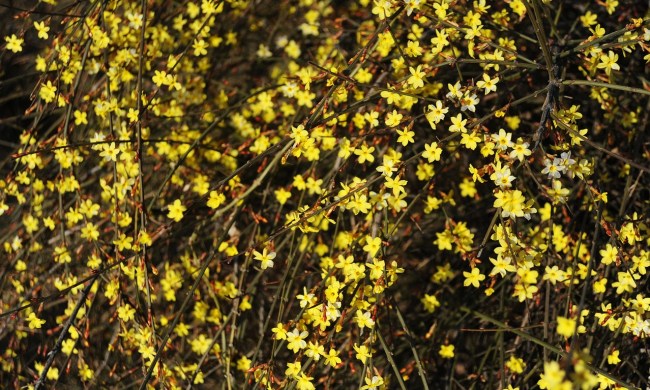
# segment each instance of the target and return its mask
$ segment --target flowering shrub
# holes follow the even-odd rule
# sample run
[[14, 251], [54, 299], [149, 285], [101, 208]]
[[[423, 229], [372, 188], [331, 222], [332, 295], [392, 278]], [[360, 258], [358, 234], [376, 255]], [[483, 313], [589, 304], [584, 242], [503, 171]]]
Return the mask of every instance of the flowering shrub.
[[648, 144], [650, 28], [647, 5], [633, 1], [566, 2], [546, 0], [177, 1], [136, 0], [71, 2], [46, 0], [20, 8], [4, 7], [1, 79], [3, 148], [0, 206], [2, 383], [16, 387], [184, 388], [222, 385], [229, 388], [539, 388], [546, 389], [647, 387], [650, 373], [647, 338], [650, 334]]

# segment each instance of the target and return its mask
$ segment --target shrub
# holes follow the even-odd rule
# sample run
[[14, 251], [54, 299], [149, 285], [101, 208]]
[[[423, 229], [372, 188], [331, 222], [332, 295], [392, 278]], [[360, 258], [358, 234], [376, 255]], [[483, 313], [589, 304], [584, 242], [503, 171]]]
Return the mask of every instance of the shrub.
[[633, 1], [565, 2], [546, 0], [464, 1], [379, 0], [331, 1], [44, 1], [23, 9], [4, 5], [2, 72], [3, 179], [0, 183], [0, 232], [3, 247], [0, 339], [3, 347], [1, 379], [8, 386], [30, 386], [177, 388], [221, 384], [230, 388], [498, 388], [585, 389], [647, 386], [650, 369], [646, 338], [650, 333], [648, 202], [648, 116], [650, 33], [647, 4]]

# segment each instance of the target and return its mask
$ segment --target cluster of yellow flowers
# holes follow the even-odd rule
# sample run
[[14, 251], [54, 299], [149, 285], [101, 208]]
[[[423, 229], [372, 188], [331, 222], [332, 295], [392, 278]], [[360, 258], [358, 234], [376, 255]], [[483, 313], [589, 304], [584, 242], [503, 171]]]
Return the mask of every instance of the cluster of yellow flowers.
[[650, 299], [645, 288], [650, 264], [647, 188], [648, 156], [643, 139], [649, 116], [641, 97], [649, 90], [637, 77], [650, 61], [650, 19], [636, 6], [607, 0], [592, 4], [566, 4], [550, 0], [386, 0], [259, 2], [245, 0], [157, 1], [90, 1], [68, 5], [49, 0], [41, 8], [19, 11], [29, 23], [12, 23], [0, 59], [11, 70], [26, 57], [37, 74], [31, 105], [21, 113], [20, 134], [0, 181], [0, 232], [3, 256], [0, 339], [7, 348], [2, 352], [0, 381], [33, 388], [49, 383], [120, 388], [135, 381], [143, 388], [177, 388], [226, 382], [228, 387], [373, 389], [453, 386], [490, 388], [603, 389], [644, 383], [636, 369], [643, 340], [650, 335]]

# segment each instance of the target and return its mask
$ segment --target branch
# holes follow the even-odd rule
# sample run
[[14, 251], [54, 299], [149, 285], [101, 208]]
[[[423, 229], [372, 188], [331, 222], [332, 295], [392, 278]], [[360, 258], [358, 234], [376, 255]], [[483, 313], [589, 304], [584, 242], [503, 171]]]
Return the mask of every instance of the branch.
[[99, 275], [100, 274], [96, 274], [84, 289], [80, 298], [70, 316], [66, 322], [57, 340], [53, 349], [48, 354], [48, 358], [39, 378], [34, 385], [34, 390], [39, 390], [43, 384], [48, 372], [52, 365], [55, 357], [61, 347], [70, 327], [74, 321], [82, 305]]

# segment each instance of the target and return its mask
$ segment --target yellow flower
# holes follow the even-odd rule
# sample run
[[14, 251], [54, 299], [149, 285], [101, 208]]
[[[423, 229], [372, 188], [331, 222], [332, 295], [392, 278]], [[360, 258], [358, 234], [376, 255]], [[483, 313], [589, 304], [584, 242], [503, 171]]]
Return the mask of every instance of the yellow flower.
[[461, 114], [460, 113], [455, 116], [451, 118], [452, 124], [449, 128], [450, 133], [451, 132], [459, 132], [463, 133], [467, 132], [467, 130], [465, 126], [467, 122], [467, 119], [463, 119]]
[[149, 233], [144, 230], [140, 230], [138, 236], [138, 242], [142, 245], [147, 246], [151, 246], [152, 242], [153, 242]]
[[522, 374], [526, 366], [526, 364], [523, 359], [515, 357], [516, 356], [511, 356], [509, 360], [506, 362], [506, 366], [511, 372], [515, 374]]
[[[640, 241], [639, 233], [635, 229], [634, 223], [629, 222], [625, 222], [621, 227], [619, 234], [619, 240], [624, 243], [625, 242], [630, 243], [628, 244], [633, 245], [638, 241]], [[631, 219], [634, 220], [638, 220], [638, 215], [637, 217], [636, 212]]]
[[605, 292], [606, 292], [606, 288], [608, 281], [605, 277], [601, 279], [593, 282], [593, 290], [595, 294], [601, 294]]
[[54, 258], [56, 262], [61, 263], [70, 263], [72, 260], [72, 258], [69, 251], [68, 250], [65, 246], [61, 245], [54, 248]]
[[117, 248], [120, 251], [131, 249], [132, 247], [133, 238], [129, 236], [128, 236], [124, 233], [120, 233], [118, 239], [114, 240], [113, 243]]
[[315, 361], [319, 361], [321, 356], [323, 356], [324, 352], [324, 347], [316, 342], [309, 342], [305, 354], [306, 356], [315, 360]]
[[147, 363], [151, 363], [155, 357], [156, 351], [154, 347], [144, 342], [145, 343], [141, 343], [138, 347], [138, 352], [143, 356], [141, 357], [149, 362]]
[[274, 333], [274, 338], [277, 340], [286, 340], [287, 338], [287, 332], [282, 323], [277, 323], [276, 327], [272, 328], [272, 332]]
[[130, 107], [127, 113], [127, 118], [128, 118], [130, 123], [132, 123], [138, 121], [139, 117], [138, 111]]
[[416, 175], [419, 181], [426, 181], [433, 177], [435, 174], [434, 168], [432, 164], [426, 163], [422, 161], [417, 165]]
[[382, 242], [381, 238], [379, 237], [368, 237], [370, 236], [366, 237], [366, 245], [364, 245], [363, 250], [367, 252], [370, 256], [374, 256], [379, 250], [381, 248]]
[[316, 388], [315, 387], [312, 382], [313, 378], [308, 376], [305, 373], [301, 373], [297, 380], [296, 388], [299, 390], [313, 390]]
[[43, 39], [48, 39], [48, 32], [50, 29], [50, 27], [46, 26], [44, 22], [40, 22], [34, 21], [33, 24], [38, 33], [38, 38]]
[[441, 156], [442, 150], [443, 149], [439, 148], [437, 142], [433, 142], [429, 144], [425, 144], [425, 150], [422, 154], [422, 157], [427, 159], [430, 163], [435, 161], [439, 161]]
[[608, 243], [605, 248], [605, 249], [600, 250], [599, 253], [601, 256], [601, 262], [606, 265], [609, 265], [615, 261], [618, 255], [618, 249], [614, 246]]
[[254, 259], [260, 261], [261, 265], [261, 269], [264, 270], [268, 268], [273, 268], [274, 264], [273, 260], [276, 256], [276, 252], [269, 252], [268, 248], [263, 248], [263, 252], [253, 251]]
[[559, 281], [563, 281], [566, 277], [566, 273], [562, 270], [559, 269], [557, 265], [552, 266], [554, 267], [547, 266], [545, 267], [545, 271], [543, 276], [543, 280], [547, 280], [553, 285], [554, 285]]
[[557, 325], [556, 332], [566, 338], [573, 337], [576, 327], [576, 322], [574, 319], [568, 318], [561, 316], [557, 316]]
[[241, 356], [241, 358], [237, 361], [236, 366], [237, 369], [243, 372], [247, 372], [251, 367], [252, 361], [245, 356]]
[[617, 282], [612, 283], [612, 287], [616, 287], [616, 293], [620, 295], [626, 292], [631, 293], [637, 285], [632, 275], [628, 272], [617, 272]]
[[203, 39], [199, 39], [194, 42], [192, 46], [194, 50], [193, 52], [194, 56], [200, 56], [208, 54], [207, 53], [207, 49], [208, 45]]
[[464, 286], [468, 286], [471, 285], [476, 288], [478, 288], [481, 281], [485, 280], [485, 275], [481, 274], [479, 269], [475, 267], [470, 271], [472, 272], [463, 272], [464, 278], [465, 276]]
[[75, 340], [71, 339], [66, 339], [62, 344], [62, 352], [69, 356], [69, 355], [78, 353], [78, 349], [74, 348], [76, 343]]
[[103, 148], [102, 152], [100, 152], [100, 156], [103, 157], [107, 161], [111, 161], [115, 162], [117, 161], [117, 157], [120, 152], [120, 149], [116, 147], [115, 143], [111, 142], [110, 144], [105, 144], [101, 147]]
[[179, 337], [184, 337], [188, 335], [189, 335], [189, 328], [185, 323], [181, 322], [174, 328], [174, 333]]
[[433, 105], [428, 105], [428, 111], [425, 115], [432, 128], [435, 129], [435, 125], [444, 119], [446, 114], [447, 114], [449, 109], [443, 106], [443, 103], [439, 100]]
[[437, 239], [433, 241], [438, 247], [439, 250], [450, 250], [452, 249], [452, 245], [454, 238], [452, 234], [449, 230], [445, 230], [444, 232], [438, 232], [436, 233]]
[[422, 55], [423, 51], [423, 50], [420, 46], [419, 41], [414, 41], [411, 40], [407, 41], [407, 46], [404, 50], [404, 52], [407, 56], [412, 57], [418, 57]]
[[176, 222], [179, 222], [183, 217], [183, 213], [187, 210], [185, 206], [182, 205], [180, 200], [176, 199], [173, 203], [168, 206], [168, 218], [172, 219]]
[[97, 256], [98, 255], [94, 253], [88, 258], [87, 265], [88, 267], [92, 269], [98, 269], [102, 262], [101, 258]]
[[14, 34], [10, 35], [12, 36], [6, 36], [5, 39], [6, 43], [7, 41], [6, 49], [11, 51], [15, 53], [21, 52], [23, 48], [22, 47], [23, 42], [24, 44], [24, 39], [20, 38], [19, 38]]
[[242, 311], [250, 310], [252, 307], [251, 301], [249, 296], [244, 296], [240, 303], [239, 308]]
[[563, 381], [566, 374], [564, 370], [561, 369], [559, 363], [555, 361], [549, 362], [544, 362], [544, 373], [540, 375], [540, 378], [538, 382], [540, 389], [557, 390], [571, 390], [573, 387], [571, 383], [567, 381]]
[[514, 159], [515, 158], [519, 160], [519, 161], [523, 161], [526, 157], [531, 155], [532, 153], [529, 148], [529, 143], [525, 142], [520, 138], [516, 141], [518, 142], [512, 146], [513, 150], [510, 152], [509, 156]]
[[587, 28], [596, 24], [597, 22], [597, 15], [591, 12], [592, 11], [587, 11], [584, 15], [580, 16], [579, 19], [583, 27]]
[[42, 84], [39, 94], [40, 98], [46, 103], [49, 103], [55, 100], [57, 88], [49, 79], [43, 86]]
[[468, 178], [464, 178], [462, 183], [459, 186], [459, 187], [461, 191], [461, 196], [463, 197], [467, 197], [472, 198], [477, 194], [477, 190], [475, 186], [475, 184], [472, 180]]
[[279, 204], [283, 205], [290, 199], [292, 195], [290, 191], [284, 188], [280, 188], [274, 191], [274, 193], [275, 197]]
[[86, 112], [82, 112], [78, 110], [75, 110], [73, 114], [75, 119], [75, 125], [79, 125], [88, 124], [87, 115], [87, 113]]
[[86, 239], [90, 241], [95, 241], [99, 239], [99, 231], [97, 227], [94, 223], [90, 222], [89, 221], [81, 230], [81, 237]]
[[367, 359], [372, 357], [372, 354], [370, 350], [364, 345], [359, 346], [356, 344], [354, 344], [353, 347], [356, 352], [356, 358], [365, 364]]
[[38, 230], [39, 224], [39, 220], [31, 215], [28, 215], [23, 218], [23, 225], [25, 226], [25, 230], [30, 234]]
[[79, 205], [79, 212], [80, 212], [87, 217], [85, 218], [91, 218], [99, 214], [99, 212], [100, 206], [96, 203], [89, 199], [87, 199]]
[[127, 322], [134, 319], [135, 311], [128, 303], [122, 306], [121, 306], [117, 309], [118, 313], [118, 316], [122, 321]]
[[401, 130], [398, 129], [396, 134], [400, 136], [397, 138], [397, 142], [405, 146], [416, 141], [412, 137], [416, 134], [408, 128], [405, 128]]
[[466, 148], [471, 150], [475, 150], [478, 145], [478, 142], [482, 141], [481, 140], [481, 138], [475, 133], [477, 132], [472, 132], [471, 134], [467, 133], [462, 134], [460, 143], [466, 147]]
[[33, 313], [30, 313], [27, 319], [29, 328], [32, 329], [39, 329], [43, 326], [42, 325], [46, 323], [46, 320], [42, 320], [38, 318], [36, 314], [32, 312]]
[[357, 311], [355, 317], [355, 321], [359, 327], [359, 328], [363, 329], [365, 327], [372, 329], [375, 323], [370, 312], [368, 311], [365, 312]]
[[496, 77], [492, 79], [488, 74], [484, 73], [483, 76], [483, 80], [478, 81], [477, 83], [477, 87], [483, 89], [484, 89], [485, 96], [486, 95], [491, 92], [496, 91], [497, 87], [496, 85], [499, 81], [499, 77]]
[[166, 83], [167, 78], [167, 74], [165, 71], [161, 71], [155, 70], [154, 75], [152, 79], [155, 85], [159, 87]]
[[15, 265], [14, 267], [17, 272], [22, 272], [26, 270], [27, 270], [27, 264], [22, 260], [17, 260]]
[[605, 69], [605, 73], [609, 76], [612, 70], [620, 70], [620, 66], [617, 63], [618, 59], [618, 55], [614, 53], [611, 49], [607, 54], [600, 57], [600, 62], [596, 67], [600, 69]]
[[94, 377], [94, 371], [85, 363], [80, 360], [79, 359], [78, 367], [79, 371], [79, 375], [82, 381], [88, 381]]
[[425, 294], [421, 301], [425, 308], [425, 309], [428, 313], [432, 313], [434, 312], [436, 308], [440, 306], [440, 303], [436, 296], [434, 295]]
[[198, 337], [190, 341], [190, 343], [192, 351], [199, 355], [201, 355], [205, 353], [209, 350], [211, 342], [211, 339], [206, 337], [204, 334], [200, 334]]
[[448, 344], [450, 345], [441, 345], [439, 352], [439, 353], [441, 357], [446, 359], [450, 359], [454, 357], [454, 349], [455, 349], [454, 345]]
[[391, 189], [394, 196], [398, 196], [401, 192], [406, 192], [404, 189], [404, 185], [406, 185], [408, 181], [401, 179], [400, 175], [395, 177], [395, 178], [390, 177], [386, 177], [385, 182], [385, 184], [386, 188]]
[[335, 367], [341, 363], [343, 361], [338, 357], [338, 353], [334, 348], [330, 349], [328, 353], [323, 355], [325, 359], [325, 364], [326, 364], [332, 367]]
[[607, 360], [608, 364], [613, 365], [614, 365], [618, 364], [621, 360], [619, 356], [620, 351], [618, 350], [614, 350], [607, 356]]
[[426, 77], [426, 73], [425, 72], [421, 70], [422, 66], [423, 65], [418, 65], [417, 68], [409, 67], [409, 71], [412, 75], [408, 78], [407, 83], [414, 88], [420, 88], [424, 86], [424, 78]]
[[[51, 366], [48, 372], [47, 373], [46, 378], [53, 381], [58, 379], [59, 375], [59, 371], [57, 367]], [[41, 375], [44, 369], [44, 365], [41, 363], [35, 363], [35, 371], [39, 374], [37, 375]]]
[[472, 175], [472, 181], [474, 182], [478, 181], [479, 183], [483, 183], [486, 181], [481, 177], [482, 173], [479, 173], [478, 169], [476, 168], [471, 164], [469, 166], [469, 171]]
[[395, 110], [393, 110], [393, 111], [387, 114], [385, 121], [386, 126], [391, 127], [395, 127], [399, 125], [403, 117], [403, 115], [399, 113]]
[[301, 362], [299, 361], [295, 362], [291, 363], [291, 362], [287, 363], [287, 369], [285, 370], [285, 374], [287, 377], [291, 377], [295, 379], [297, 379], [302, 369]]
[[365, 143], [361, 145], [361, 147], [355, 150], [354, 154], [358, 156], [358, 160], [359, 164], [364, 164], [366, 161], [371, 163], [374, 161], [374, 157], [372, 153], [376, 150], [374, 146], [368, 147]]
[[517, 217], [523, 217], [524, 215], [525, 198], [520, 190], [516, 190], [512, 191], [508, 190], [500, 191], [495, 194], [496, 199], [493, 206], [501, 209], [501, 215], [505, 218], [509, 217], [513, 219]]
[[226, 198], [224, 194], [220, 192], [216, 191], [210, 191], [209, 198], [207, 202], [207, 206], [212, 209], [216, 209], [217, 208], [225, 202]]
[[459, 81], [457, 81], [454, 85], [450, 84], [447, 84], [449, 91], [446, 96], [448, 98], [458, 98], [462, 97], [463, 93], [461, 91], [461, 85]]
[[361, 390], [373, 390], [381, 388], [384, 384], [385, 383], [382, 377], [375, 375], [374, 376], [365, 378], [365, 385], [361, 387]]
[[291, 350], [295, 353], [304, 348], [308, 345], [304, 339], [310, 334], [306, 331], [301, 331], [296, 328], [286, 334], [287, 348]]
[[201, 5], [201, 12], [206, 15], [209, 16], [214, 14], [221, 13], [223, 10], [223, 6], [222, 2], [213, 0], [202, 0]]

